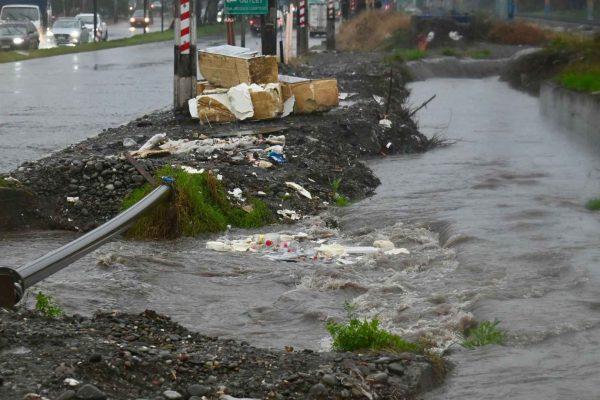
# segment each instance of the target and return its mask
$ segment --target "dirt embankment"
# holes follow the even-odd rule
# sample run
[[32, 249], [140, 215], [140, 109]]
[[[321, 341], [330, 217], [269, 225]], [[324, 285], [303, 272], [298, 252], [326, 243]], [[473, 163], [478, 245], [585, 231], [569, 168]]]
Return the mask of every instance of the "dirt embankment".
[[168, 318], [148, 310], [139, 315], [119, 314], [100, 314], [90, 319], [75, 316], [49, 320], [31, 312], [8, 312], [0, 310], [0, 398], [5, 399], [101, 400], [164, 399], [220, 399], [224, 400], [247, 399], [408, 399], [433, 386], [436, 381], [434, 369], [424, 357], [409, 353], [388, 355], [345, 353], [319, 353], [291, 348], [276, 350], [259, 349], [244, 343], [204, 336], [187, 330]]
[[[339, 192], [353, 201], [364, 198], [373, 192], [380, 181], [360, 161], [360, 157], [425, 151], [435, 144], [419, 132], [406, 107], [408, 93], [400, 79], [393, 80], [389, 107], [386, 100], [389, 94], [389, 68], [383, 63], [381, 54], [323, 54], [313, 56], [303, 65], [286, 69], [285, 73], [308, 77], [333, 77], [338, 79], [341, 93], [356, 93], [334, 111], [320, 115], [291, 116], [280, 120], [206, 125], [165, 112], [148, 115], [121, 127], [105, 130], [98, 136], [72, 146], [45, 159], [25, 163], [11, 174], [36, 195], [39, 216], [51, 226], [86, 231], [108, 220], [120, 211], [122, 199], [134, 189], [144, 183], [144, 178], [122, 156], [123, 152], [135, 150], [155, 134], [166, 133], [168, 139], [196, 139], [200, 137], [213, 137], [271, 128], [270, 134], [254, 135], [260, 139], [272, 135], [285, 135], [284, 153], [287, 163], [264, 169], [256, 166], [257, 158], [267, 160], [261, 149], [269, 146], [259, 140], [252, 158], [247, 152], [222, 149], [210, 152], [192, 152], [139, 160], [151, 172], [166, 164], [186, 165], [199, 169], [211, 170], [223, 177], [226, 190], [241, 189], [245, 196], [259, 197], [267, 203], [274, 215], [281, 209], [291, 209], [303, 215], [317, 212], [333, 200], [332, 181], [342, 179]], [[313, 195], [310, 200], [287, 188], [285, 182], [299, 183]], [[387, 108], [392, 124], [391, 130], [378, 124]], [[384, 100], [380, 105], [372, 96], [381, 96]]]

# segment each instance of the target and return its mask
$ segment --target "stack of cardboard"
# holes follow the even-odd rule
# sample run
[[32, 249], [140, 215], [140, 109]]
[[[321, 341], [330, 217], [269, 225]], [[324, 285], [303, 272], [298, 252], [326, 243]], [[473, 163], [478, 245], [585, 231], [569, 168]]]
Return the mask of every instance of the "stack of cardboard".
[[260, 56], [249, 49], [227, 45], [210, 48], [199, 52], [198, 57], [200, 73], [206, 79], [197, 83], [197, 97], [190, 100], [190, 113], [204, 122], [229, 122], [239, 120], [262, 120], [284, 117], [292, 113], [304, 113], [325, 112], [338, 105], [338, 89], [336, 80], [313, 80], [279, 75], [276, 56]]

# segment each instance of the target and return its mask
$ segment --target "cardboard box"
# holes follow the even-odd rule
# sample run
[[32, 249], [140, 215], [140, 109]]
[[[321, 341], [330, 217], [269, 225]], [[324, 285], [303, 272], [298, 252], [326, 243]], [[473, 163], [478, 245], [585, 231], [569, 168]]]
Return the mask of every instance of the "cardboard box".
[[250, 87], [250, 94], [254, 110], [253, 120], [261, 120], [277, 118], [280, 116], [283, 111], [283, 101], [281, 85], [279, 84], [269, 84], [262, 87], [259, 90], [255, 88], [256, 84]]
[[293, 77], [280, 76], [280, 80], [282, 84], [282, 92], [284, 101], [293, 95], [295, 98], [294, 108], [293, 112], [296, 114], [304, 114], [327, 111], [339, 105], [339, 91], [336, 79], [316, 80], [311, 80]]
[[198, 53], [199, 68], [203, 78], [212, 84], [220, 87], [229, 88], [237, 85], [241, 83], [245, 83], [249, 84], [254, 83], [259, 84], [278, 83], [278, 68], [276, 56], [259, 56], [247, 49], [231, 46], [219, 46], [219, 47], [207, 49]]
[[230, 109], [227, 90], [221, 91], [212, 91], [213, 93], [201, 95], [197, 97], [197, 103], [198, 117], [201, 124], [208, 122], [228, 122], [237, 121], [236, 117]]
[[199, 95], [206, 91], [207, 91], [216, 89], [219, 88], [211, 84], [207, 81], [198, 81], [196, 85], [196, 94]]

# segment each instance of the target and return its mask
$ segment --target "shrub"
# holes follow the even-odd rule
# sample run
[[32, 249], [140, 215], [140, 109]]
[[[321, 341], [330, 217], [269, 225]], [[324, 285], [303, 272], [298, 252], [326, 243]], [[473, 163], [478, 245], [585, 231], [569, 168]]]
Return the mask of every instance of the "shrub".
[[374, 50], [379, 48], [385, 44], [386, 40], [390, 39], [399, 31], [408, 31], [410, 24], [410, 17], [401, 13], [386, 12], [379, 10], [375, 10], [362, 13], [356, 17], [342, 25], [336, 39], [338, 49], [344, 51], [369, 50]]
[[333, 341], [333, 350], [338, 351], [377, 350], [390, 350], [402, 352], [406, 351], [411, 352], [417, 352], [421, 351], [420, 347], [416, 344], [406, 341], [399, 336], [379, 327], [379, 322], [376, 318], [370, 321], [366, 319], [361, 320], [354, 318], [345, 324], [336, 323], [331, 321], [327, 323], [326, 328], [332, 337]]
[[474, 328], [470, 330], [467, 339], [463, 341], [462, 345], [466, 348], [473, 349], [476, 347], [492, 344], [503, 344], [506, 338], [506, 335], [504, 331], [498, 328], [500, 321], [496, 320], [494, 322], [486, 321], [482, 321]]
[[596, 211], [600, 210], [600, 198], [590, 199], [586, 204], [586, 207], [587, 209], [592, 211]]
[[46, 295], [39, 291], [36, 296], [36, 303], [35, 308], [44, 316], [50, 318], [56, 318], [62, 316], [64, 312], [55, 302], [49, 295]]
[[522, 21], [502, 22], [497, 20], [493, 25], [488, 34], [488, 40], [495, 43], [515, 45], [538, 45], [546, 42], [549, 38], [548, 34], [536, 25]]

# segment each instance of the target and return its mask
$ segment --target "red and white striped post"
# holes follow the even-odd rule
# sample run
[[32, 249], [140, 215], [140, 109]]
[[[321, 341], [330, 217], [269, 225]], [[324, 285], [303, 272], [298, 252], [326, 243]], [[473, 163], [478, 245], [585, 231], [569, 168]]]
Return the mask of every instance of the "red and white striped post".
[[196, 46], [196, 29], [194, 7], [194, 0], [179, 0], [175, 5], [175, 14], [176, 18], [175, 31], [175, 45], [174, 54], [175, 58], [174, 69], [174, 110], [180, 112], [188, 112], [188, 100], [196, 96], [196, 65], [197, 61]]
[[297, 27], [297, 56], [305, 55], [308, 51], [308, 28], [307, 30], [308, 11], [306, 5], [306, 0], [298, 0], [297, 3], [298, 16]]

